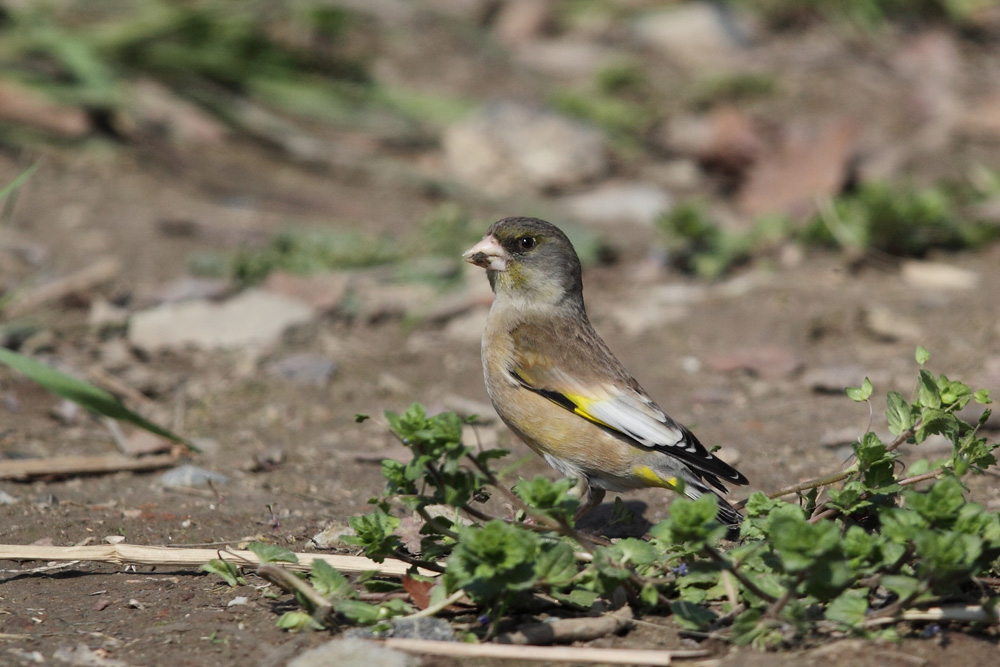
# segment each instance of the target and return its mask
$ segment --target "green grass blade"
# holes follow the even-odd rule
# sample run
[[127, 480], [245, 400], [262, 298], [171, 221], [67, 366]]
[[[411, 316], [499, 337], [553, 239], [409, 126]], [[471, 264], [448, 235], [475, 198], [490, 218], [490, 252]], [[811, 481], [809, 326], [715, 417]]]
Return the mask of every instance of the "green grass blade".
[[40, 362], [7, 349], [0, 348], [0, 363], [18, 371], [56, 395], [74, 402], [92, 412], [118, 420], [131, 423], [147, 431], [181, 444], [197, 452], [199, 450], [179, 435], [150, 421], [141, 415], [127, 408], [113, 395], [89, 383], [76, 379]]
[[2, 200], [23, 184], [33, 173], [38, 167], [41, 161], [36, 161], [33, 165], [24, 171], [6, 185], [0, 188], [0, 200]]

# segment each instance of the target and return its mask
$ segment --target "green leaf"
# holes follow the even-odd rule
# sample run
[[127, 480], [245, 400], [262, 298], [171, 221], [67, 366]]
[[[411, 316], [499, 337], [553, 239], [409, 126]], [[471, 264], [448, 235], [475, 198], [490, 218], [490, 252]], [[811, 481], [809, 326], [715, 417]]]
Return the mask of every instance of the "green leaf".
[[918, 374], [918, 398], [922, 407], [933, 408], [940, 408], [942, 403], [940, 391], [937, 383], [932, 374], [925, 369], [921, 369]]
[[983, 405], [991, 403], [990, 390], [986, 389], [980, 389], [973, 394], [973, 399], [977, 403]]
[[111, 394], [91, 384], [65, 374], [47, 365], [4, 348], [0, 348], [0, 362], [16, 370], [41, 385], [54, 394], [78, 404], [88, 410], [114, 419], [131, 423], [147, 431], [181, 444], [196, 452], [200, 450], [180, 436], [150, 421], [141, 415], [127, 408]]
[[579, 588], [575, 588], [567, 593], [556, 591], [551, 592], [552, 597], [560, 602], [585, 609], [589, 609], [600, 596], [599, 592]]
[[334, 610], [356, 623], [363, 625], [369, 625], [385, 619], [386, 614], [380, 610], [380, 606], [357, 600], [344, 598], [335, 600], [332, 603]]
[[298, 563], [298, 557], [291, 551], [281, 546], [259, 542], [251, 542], [246, 548], [256, 555], [261, 563], [268, 564], [278, 562]]
[[444, 580], [449, 591], [463, 589], [474, 599], [485, 601], [498, 601], [513, 593], [531, 588], [537, 580], [535, 561], [538, 556], [540, 539], [538, 535], [500, 520], [492, 520], [484, 525], [463, 527], [460, 531], [460, 538], [448, 560]]
[[850, 589], [843, 592], [829, 604], [824, 614], [827, 620], [840, 623], [852, 627], [856, 626], [863, 622], [868, 609], [868, 589]]
[[238, 568], [234, 563], [218, 559], [211, 559], [208, 563], [201, 565], [201, 569], [207, 572], [220, 576], [232, 587], [239, 585], [245, 585], [247, 582], [240, 573]]
[[310, 614], [302, 611], [290, 611], [284, 613], [276, 622], [277, 627], [292, 632], [299, 632], [305, 630], [321, 630], [324, 626], [314, 620]]
[[673, 614], [679, 625], [684, 629], [697, 631], [706, 630], [716, 620], [717, 615], [711, 610], [696, 604], [682, 600], [678, 600], [671, 603], [670, 607]]
[[11, 181], [0, 189], [0, 202], [19, 188], [35, 171], [40, 166], [40, 160], [35, 162], [32, 166], [22, 172]]
[[845, 391], [848, 397], [857, 402], [863, 402], [869, 399], [873, 391], [873, 386], [869, 378], [865, 377], [861, 387], [847, 387]]
[[541, 583], [553, 586], [560, 586], [570, 581], [578, 572], [576, 561], [572, 546], [565, 542], [548, 542], [542, 544], [535, 562], [536, 575]]
[[347, 578], [323, 559], [315, 558], [311, 564], [310, 580], [313, 586], [320, 595], [329, 599], [338, 598], [353, 598], [358, 595]]
[[886, 412], [889, 429], [892, 434], [897, 436], [908, 429], [913, 425], [913, 416], [909, 405], [904, 398], [899, 392], [891, 391], [887, 393], [887, 408]]
[[923, 347], [918, 345], [916, 348], [915, 357], [916, 360], [919, 365], [922, 366], [926, 364], [930, 357], [930, 353]]

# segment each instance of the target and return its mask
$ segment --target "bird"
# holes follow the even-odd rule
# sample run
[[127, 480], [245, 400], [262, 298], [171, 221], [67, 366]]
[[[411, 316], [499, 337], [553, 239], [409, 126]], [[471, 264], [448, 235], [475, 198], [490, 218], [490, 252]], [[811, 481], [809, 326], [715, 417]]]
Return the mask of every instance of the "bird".
[[492, 224], [482, 239], [462, 254], [464, 260], [485, 270], [494, 295], [483, 334], [481, 354], [487, 391], [499, 417], [519, 438], [563, 476], [580, 480], [580, 502], [576, 520], [601, 503], [607, 493], [654, 487], [681, 491], [691, 499], [713, 492], [718, 498], [717, 521], [735, 534], [743, 517], [720, 494], [729, 492], [725, 484], [747, 485], [747, 477], [706, 449], [693, 433], [662, 410], [615, 356], [590, 323], [584, 303], [581, 261], [567, 236], [556, 226], [535, 217], [507, 217]]

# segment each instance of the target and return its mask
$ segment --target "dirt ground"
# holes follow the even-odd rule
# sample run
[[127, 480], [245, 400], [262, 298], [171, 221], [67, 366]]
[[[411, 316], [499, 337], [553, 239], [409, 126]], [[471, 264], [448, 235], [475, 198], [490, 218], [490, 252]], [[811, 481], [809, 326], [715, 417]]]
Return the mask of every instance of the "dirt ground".
[[[312, 549], [311, 538], [331, 522], [361, 512], [382, 487], [378, 459], [400, 454], [380, 415], [420, 400], [434, 410], [449, 406], [456, 396], [487, 403], [475, 335], [456, 333], [451, 321], [414, 322], [397, 316], [358, 318], [335, 310], [287, 333], [278, 345], [261, 350], [137, 352], [126, 347], [121, 330], [99, 332], [86, 323], [95, 297], [136, 307], [160, 286], [185, 274], [192, 254], [232, 246], [226, 238], [164, 234], [163, 221], [191, 220], [231, 232], [272, 232], [289, 225], [348, 228], [403, 236], [440, 204], [440, 196], [412, 180], [363, 170], [307, 168], [247, 138], [231, 137], [217, 146], [188, 147], [166, 162], [140, 147], [99, 140], [0, 152], [0, 182], [8, 182], [37, 153], [45, 159], [19, 193], [4, 235], [38, 244], [49, 252], [41, 268], [5, 258], [2, 274], [6, 287], [71, 273], [109, 255], [122, 261], [121, 273], [96, 293], [31, 312], [45, 337], [30, 339], [36, 353], [76, 369], [100, 369], [141, 391], [183, 433], [215, 443], [191, 462], [230, 477], [212, 489], [171, 490], [158, 483], [159, 471], [0, 483], [17, 502], [0, 506], [0, 543], [100, 544], [111, 535], [142, 545], [232, 545], [256, 536], [300, 552]], [[858, 367], [854, 385], [871, 376], [878, 395], [913, 389], [917, 343], [932, 351], [931, 369], [998, 392], [1000, 247], [931, 257], [977, 274], [974, 290], [922, 290], [905, 281], [895, 261], [855, 262], [840, 254], [791, 249], [713, 284], [650, 266], [648, 247], [660, 238], [652, 227], [626, 225], [600, 229], [616, 260], [585, 271], [585, 294], [594, 325], [659, 404], [738, 465], [752, 483], [732, 496], [773, 489], [835, 469], [844, 462], [845, 449], [826, 445], [832, 433], [865, 432], [869, 410], [838, 393], [812, 389], [810, 371]], [[278, 664], [330, 638], [326, 633], [289, 634], [274, 627], [289, 598], [269, 599], [255, 581], [234, 589], [193, 568], [124, 568], [83, 562], [36, 572], [43, 563], [0, 562], [0, 664], [54, 663], [56, 652], [84, 645], [126, 665]], [[878, 646], [850, 641], [774, 655], [707, 642], [718, 665], [919, 665], [992, 664], [997, 650], [995, 633], [971, 634], [946, 628], [934, 637]], [[0, 374], [0, 456], [7, 458], [115, 452], [106, 427], [83, 415], [57, 420], [51, 412], [61, 402], [15, 374]], [[303, 350], [328, 355], [339, 367], [325, 387], [302, 385], [265, 372], [270, 361]], [[647, 617], [632, 634], [592, 642], [596, 646], [689, 648], [698, 644], [682, 636], [669, 618]], [[473, 73], [451, 85], [483, 99], [506, 94], [538, 95], [545, 81], [510, 66], [488, 84]], [[623, 308], [642, 312], [666, 284], [701, 295], [658, 326], [637, 330], [622, 325]], [[463, 202], [485, 226], [495, 218], [537, 210], [538, 199], [469, 197]], [[931, 176], [947, 164], [993, 159], [996, 147], [959, 143], [919, 176]], [[653, 491], [626, 495], [650, 522], [665, 517], [669, 494]], [[972, 50], [970, 86], [996, 75], [996, 57]], [[827, 91], [775, 101], [776, 114], [792, 115], [795, 99], [814, 101], [801, 115], [820, 114]], [[439, 170], [441, 155], [432, 147], [425, 154], [392, 156], [412, 170]], [[1000, 510], [1000, 490], [993, 476], [975, 480], [972, 497]], [[786, 36], [755, 57], [780, 64], [796, 61]], [[872, 331], [871, 310], [891, 311], [897, 337]], [[499, 426], [485, 432], [522, 457], [528, 450]], [[842, 82], [879, 59], [861, 59], [835, 74]], [[619, 175], [641, 174], [654, 160], [618, 164]], [[870, 122], [888, 132], [899, 123], [888, 110]], [[482, 304], [461, 317], [468, 330], [486, 310]], [[281, 451], [276, 465], [254, 466], [255, 458]], [[536, 459], [523, 468], [524, 475], [549, 471]], [[458, 665], [457, 659], [425, 658], [426, 665]], [[827, 43], [828, 35], [806, 34], [800, 40]], [[886, 432], [876, 402], [874, 428]], [[789, 82], [807, 78], [804, 69], [791, 71]], [[787, 367], [772, 374], [768, 355]], [[357, 412], [376, 417], [358, 425]], [[730, 364], [741, 353], [750, 362]], [[239, 595], [247, 604], [228, 606]]]

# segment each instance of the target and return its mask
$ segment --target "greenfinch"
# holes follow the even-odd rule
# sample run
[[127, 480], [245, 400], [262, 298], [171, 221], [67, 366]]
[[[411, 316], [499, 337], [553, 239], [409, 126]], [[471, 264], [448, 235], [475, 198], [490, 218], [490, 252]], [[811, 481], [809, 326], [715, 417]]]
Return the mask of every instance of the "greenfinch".
[[724, 483], [747, 485], [747, 477], [708, 451], [688, 429], [674, 420], [655, 403], [607, 347], [591, 325], [584, 305], [581, 263], [568, 237], [553, 224], [526, 216], [501, 219], [491, 226], [482, 240], [462, 254], [466, 261], [485, 269], [494, 295], [482, 341], [482, 359], [487, 390], [500, 419], [525, 443], [564, 476], [578, 478], [583, 487], [578, 518], [601, 502], [606, 492], [655, 487], [679, 490], [692, 499], [713, 492], [718, 498], [718, 522], [732, 529], [738, 526], [742, 517], [715, 491], [728, 492]]

